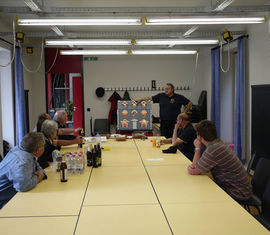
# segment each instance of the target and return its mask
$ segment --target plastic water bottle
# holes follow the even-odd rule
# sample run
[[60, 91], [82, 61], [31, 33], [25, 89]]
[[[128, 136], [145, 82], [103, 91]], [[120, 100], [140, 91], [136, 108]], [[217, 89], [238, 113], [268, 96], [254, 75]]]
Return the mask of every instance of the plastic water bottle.
[[77, 173], [81, 174], [83, 171], [83, 157], [81, 153], [79, 153], [76, 159], [77, 165]]
[[52, 163], [52, 168], [55, 172], [57, 169], [57, 161], [56, 161], [58, 153], [58, 150], [54, 150], [52, 153], [53, 165]]
[[68, 152], [66, 155], [66, 157], [67, 171], [70, 172], [71, 172], [71, 158], [72, 154], [71, 156]]
[[70, 166], [71, 164], [70, 169], [72, 174], [75, 174], [76, 172], [76, 161], [75, 156], [73, 153], [70, 159]]

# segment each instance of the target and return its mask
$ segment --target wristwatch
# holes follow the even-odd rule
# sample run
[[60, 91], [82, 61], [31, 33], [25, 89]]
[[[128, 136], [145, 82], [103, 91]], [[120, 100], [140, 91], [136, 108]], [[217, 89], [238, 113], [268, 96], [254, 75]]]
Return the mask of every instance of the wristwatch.
[[196, 147], [195, 148], [194, 152], [195, 150], [195, 152], [201, 149], [202, 148]]

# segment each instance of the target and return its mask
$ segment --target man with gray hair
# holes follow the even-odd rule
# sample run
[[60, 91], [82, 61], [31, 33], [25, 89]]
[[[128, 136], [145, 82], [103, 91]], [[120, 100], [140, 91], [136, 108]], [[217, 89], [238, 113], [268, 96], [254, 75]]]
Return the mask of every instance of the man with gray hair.
[[67, 114], [65, 110], [58, 110], [55, 114], [53, 119], [58, 123], [58, 129], [59, 127], [58, 134], [58, 138], [61, 139], [69, 140], [77, 138], [73, 135], [76, 131], [77, 133], [79, 132], [83, 129], [82, 128], [78, 128], [76, 129], [72, 128], [68, 128], [66, 124], [68, 118]]
[[20, 146], [17, 146], [10, 151], [0, 164], [0, 209], [18, 192], [23, 192], [28, 191], [32, 189], [40, 182], [47, 177], [45, 173], [38, 163], [36, 159], [42, 155], [44, 151], [44, 144], [45, 142], [43, 134], [38, 132], [30, 132], [24, 136]]

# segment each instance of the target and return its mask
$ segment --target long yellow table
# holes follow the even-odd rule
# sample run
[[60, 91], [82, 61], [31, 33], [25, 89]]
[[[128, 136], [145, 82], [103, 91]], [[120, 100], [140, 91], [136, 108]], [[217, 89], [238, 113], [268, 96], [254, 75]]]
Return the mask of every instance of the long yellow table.
[[[130, 140], [123, 142], [117, 142], [113, 139], [101, 145], [111, 150], [103, 152], [103, 166], [99, 168], [87, 168], [82, 175], [70, 175], [67, 183], [59, 183], [59, 173], [48, 171], [48, 180], [41, 183], [34, 189], [25, 193], [18, 193], [0, 212], [0, 228], [1, 234], [23, 235], [42, 230], [42, 234], [74, 234], [78, 235], [87, 234], [185, 234], [268, 234], [270, 233], [221, 189], [207, 176], [192, 176], [187, 173], [187, 167], [190, 161], [179, 152], [175, 154], [164, 154], [160, 151], [168, 146], [163, 146], [159, 149], [152, 147], [150, 140]], [[65, 151], [73, 151], [76, 146], [65, 147]]]

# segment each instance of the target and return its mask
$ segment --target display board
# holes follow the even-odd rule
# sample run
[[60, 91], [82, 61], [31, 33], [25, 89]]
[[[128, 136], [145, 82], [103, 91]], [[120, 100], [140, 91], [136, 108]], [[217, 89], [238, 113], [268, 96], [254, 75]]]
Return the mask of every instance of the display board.
[[137, 103], [134, 101], [118, 101], [117, 118], [117, 129], [121, 131], [127, 130], [128, 131], [145, 131], [152, 130], [152, 115], [151, 102], [149, 101], [143, 101], [139, 103]]

